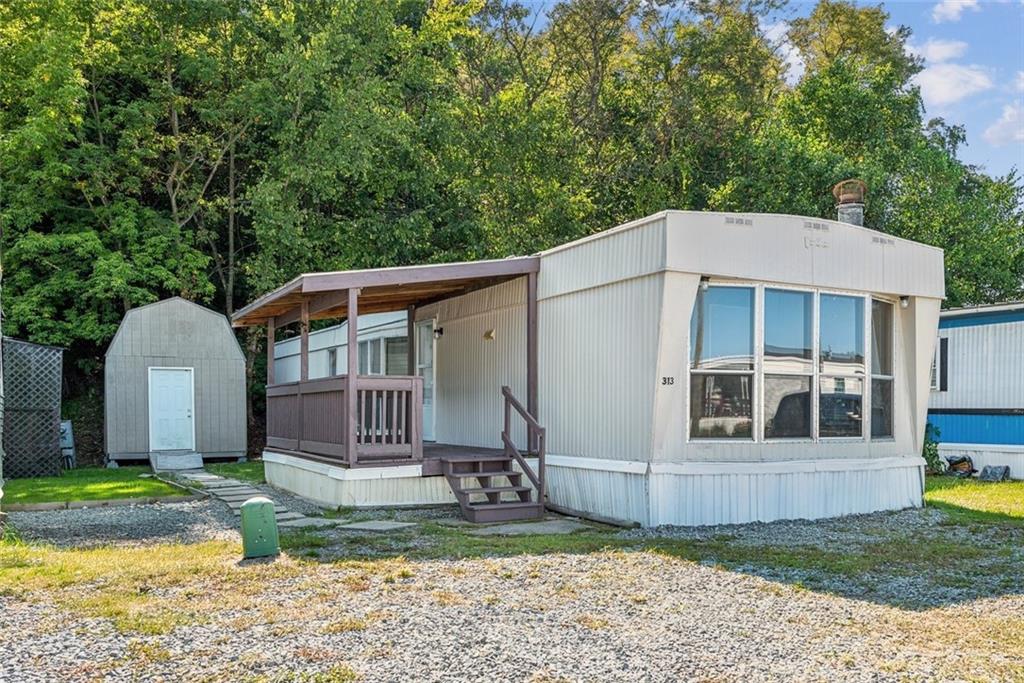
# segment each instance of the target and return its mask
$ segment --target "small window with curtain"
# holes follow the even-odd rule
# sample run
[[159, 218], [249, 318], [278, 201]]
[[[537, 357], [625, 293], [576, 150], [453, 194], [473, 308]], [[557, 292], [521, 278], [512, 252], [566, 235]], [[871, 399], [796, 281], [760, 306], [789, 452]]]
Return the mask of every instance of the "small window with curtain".
[[690, 333], [690, 438], [753, 439], [754, 334], [754, 289], [750, 287], [710, 286], [699, 290], [691, 318]]
[[894, 304], [872, 299], [871, 333], [871, 438], [891, 438], [893, 434], [893, 395], [894, 373], [893, 367], [894, 335], [893, 326]]

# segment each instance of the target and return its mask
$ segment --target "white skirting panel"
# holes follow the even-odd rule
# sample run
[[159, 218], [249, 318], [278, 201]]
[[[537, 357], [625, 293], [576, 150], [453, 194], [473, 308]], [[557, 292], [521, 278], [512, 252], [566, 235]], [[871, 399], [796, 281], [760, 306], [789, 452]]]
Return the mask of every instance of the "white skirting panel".
[[814, 519], [921, 506], [922, 502], [924, 461], [917, 457], [753, 463], [647, 463], [549, 456], [547, 470], [549, 498], [553, 503], [584, 512], [641, 523], [646, 526], [733, 524], [784, 519]]
[[267, 483], [323, 505], [334, 507], [415, 506], [458, 503], [444, 477], [440, 476], [422, 477], [419, 465], [391, 467], [347, 469], [265, 450], [263, 456]]
[[648, 479], [646, 463], [557, 456], [549, 456], [546, 460], [546, 484], [548, 499], [551, 503], [577, 511], [647, 525], [648, 515]]
[[970, 457], [973, 463], [974, 468], [980, 471], [985, 466], [1008, 466], [1010, 470], [1010, 478], [1024, 481], [1024, 446], [1020, 445], [980, 444], [943, 443], [939, 445], [939, 454], [945, 459], [946, 457], [962, 455]]

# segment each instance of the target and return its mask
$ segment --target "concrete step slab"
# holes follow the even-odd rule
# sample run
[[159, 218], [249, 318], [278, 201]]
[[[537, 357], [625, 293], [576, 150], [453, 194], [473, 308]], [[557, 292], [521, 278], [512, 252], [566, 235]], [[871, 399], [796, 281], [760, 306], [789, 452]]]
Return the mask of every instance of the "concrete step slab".
[[307, 528], [314, 527], [319, 528], [336, 526], [340, 520], [331, 519], [320, 517], [308, 517], [300, 516], [299, 518], [282, 521], [278, 516], [278, 522], [279, 526], [287, 528]]
[[339, 529], [358, 531], [383, 532], [389, 532], [416, 526], [414, 523], [385, 520], [371, 520], [367, 521], [351, 523], [339, 525]]

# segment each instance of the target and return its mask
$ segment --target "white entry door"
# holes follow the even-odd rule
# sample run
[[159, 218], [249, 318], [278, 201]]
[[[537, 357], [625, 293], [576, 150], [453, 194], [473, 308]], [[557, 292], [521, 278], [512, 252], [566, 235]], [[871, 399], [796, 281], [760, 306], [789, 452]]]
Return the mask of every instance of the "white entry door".
[[435, 433], [434, 400], [435, 396], [434, 357], [434, 325], [432, 320], [416, 323], [416, 361], [417, 375], [423, 377], [423, 440], [428, 441], [435, 441]]
[[185, 450], [191, 451], [195, 449], [193, 373], [193, 368], [149, 368], [149, 411], [150, 451]]

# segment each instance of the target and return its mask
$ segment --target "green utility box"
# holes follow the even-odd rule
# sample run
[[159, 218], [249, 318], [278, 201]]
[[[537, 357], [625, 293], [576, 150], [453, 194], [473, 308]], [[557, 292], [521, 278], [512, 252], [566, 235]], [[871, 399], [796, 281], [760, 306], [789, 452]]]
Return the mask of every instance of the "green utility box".
[[277, 555], [279, 551], [279, 538], [273, 502], [266, 497], [258, 496], [245, 501], [241, 507], [241, 530], [243, 545], [243, 554], [246, 559]]

